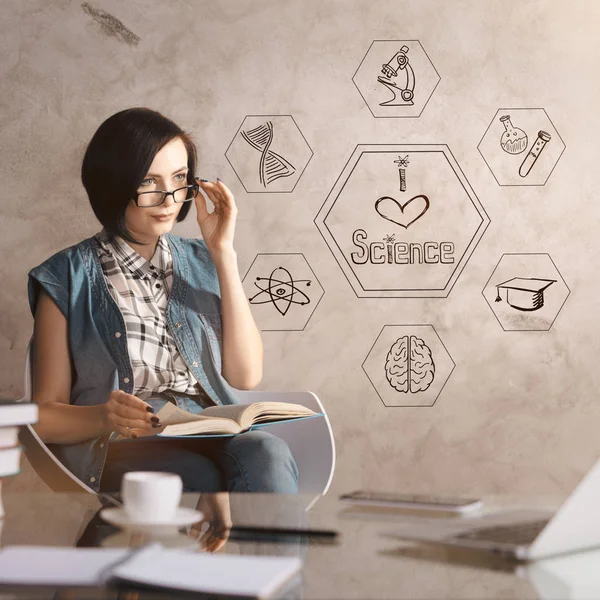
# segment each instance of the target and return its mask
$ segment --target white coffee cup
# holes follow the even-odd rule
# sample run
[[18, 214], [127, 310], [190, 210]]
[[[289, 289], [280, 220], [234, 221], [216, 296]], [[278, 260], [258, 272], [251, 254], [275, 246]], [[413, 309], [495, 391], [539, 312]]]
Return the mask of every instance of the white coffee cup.
[[129, 520], [141, 522], [157, 522], [168, 521], [174, 518], [180, 503], [183, 486], [181, 477], [177, 474], [165, 472], [132, 471], [125, 474], [122, 479], [121, 492], [124, 510]]

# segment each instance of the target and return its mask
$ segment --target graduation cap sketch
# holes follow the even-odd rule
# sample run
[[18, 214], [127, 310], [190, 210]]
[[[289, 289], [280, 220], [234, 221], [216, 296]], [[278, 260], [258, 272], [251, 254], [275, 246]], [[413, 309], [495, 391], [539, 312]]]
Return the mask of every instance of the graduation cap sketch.
[[543, 291], [558, 280], [553, 280], [537, 278], [521, 278], [517, 277], [496, 285], [497, 291], [496, 303], [502, 300], [500, 296], [500, 288], [506, 289], [506, 300], [509, 305], [518, 310], [525, 311], [534, 311], [540, 309], [544, 304], [544, 300]]

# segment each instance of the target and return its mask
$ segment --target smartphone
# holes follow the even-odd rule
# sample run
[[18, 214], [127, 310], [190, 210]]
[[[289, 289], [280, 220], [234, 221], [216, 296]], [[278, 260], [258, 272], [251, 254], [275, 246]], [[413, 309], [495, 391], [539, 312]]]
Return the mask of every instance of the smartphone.
[[396, 508], [404, 508], [427, 511], [438, 511], [456, 513], [466, 513], [481, 509], [483, 505], [482, 500], [451, 497], [436, 496], [424, 494], [399, 494], [393, 493], [361, 490], [339, 496], [341, 501], [357, 505]]

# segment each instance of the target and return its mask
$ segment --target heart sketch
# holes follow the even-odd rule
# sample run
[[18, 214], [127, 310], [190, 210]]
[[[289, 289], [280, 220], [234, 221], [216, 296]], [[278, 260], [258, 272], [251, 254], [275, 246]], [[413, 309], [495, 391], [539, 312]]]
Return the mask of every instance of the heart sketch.
[[375, 204], [375, 211], [382, 217], [406, 229], [426, 213], [430, 205], [429, 198], [425, 195], [421, 194], [414, 197], [402, 204], [392, 197], [385, 196], [378, 199]]

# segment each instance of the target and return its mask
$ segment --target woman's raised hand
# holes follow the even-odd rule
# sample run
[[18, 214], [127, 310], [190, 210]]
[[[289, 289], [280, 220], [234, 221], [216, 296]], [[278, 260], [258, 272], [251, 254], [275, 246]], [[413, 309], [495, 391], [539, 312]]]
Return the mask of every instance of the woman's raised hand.
[[232, 248], [237, 214], [237, 208], [233, 194], [219, 178], [215, 183], [195, 178], [198, 185], [214, 205], [214, 209], [210, 214], [207, 209], [206, 200], [202, 193], [197, 194], [195, 202], [197, 211], [197, 218], [203, 239], [211, 253], [215, 253]]
[[117, 432], [123, 437], [135, 439], [139, 436], [150, 435], [160, 426], [159, 419], [153, 414], [154, 410], [149, 404], [133, 395], [127, 393], [121, 390], [112, 391], [106, 404], [104, 405], [107, 425], [111, 430]]

